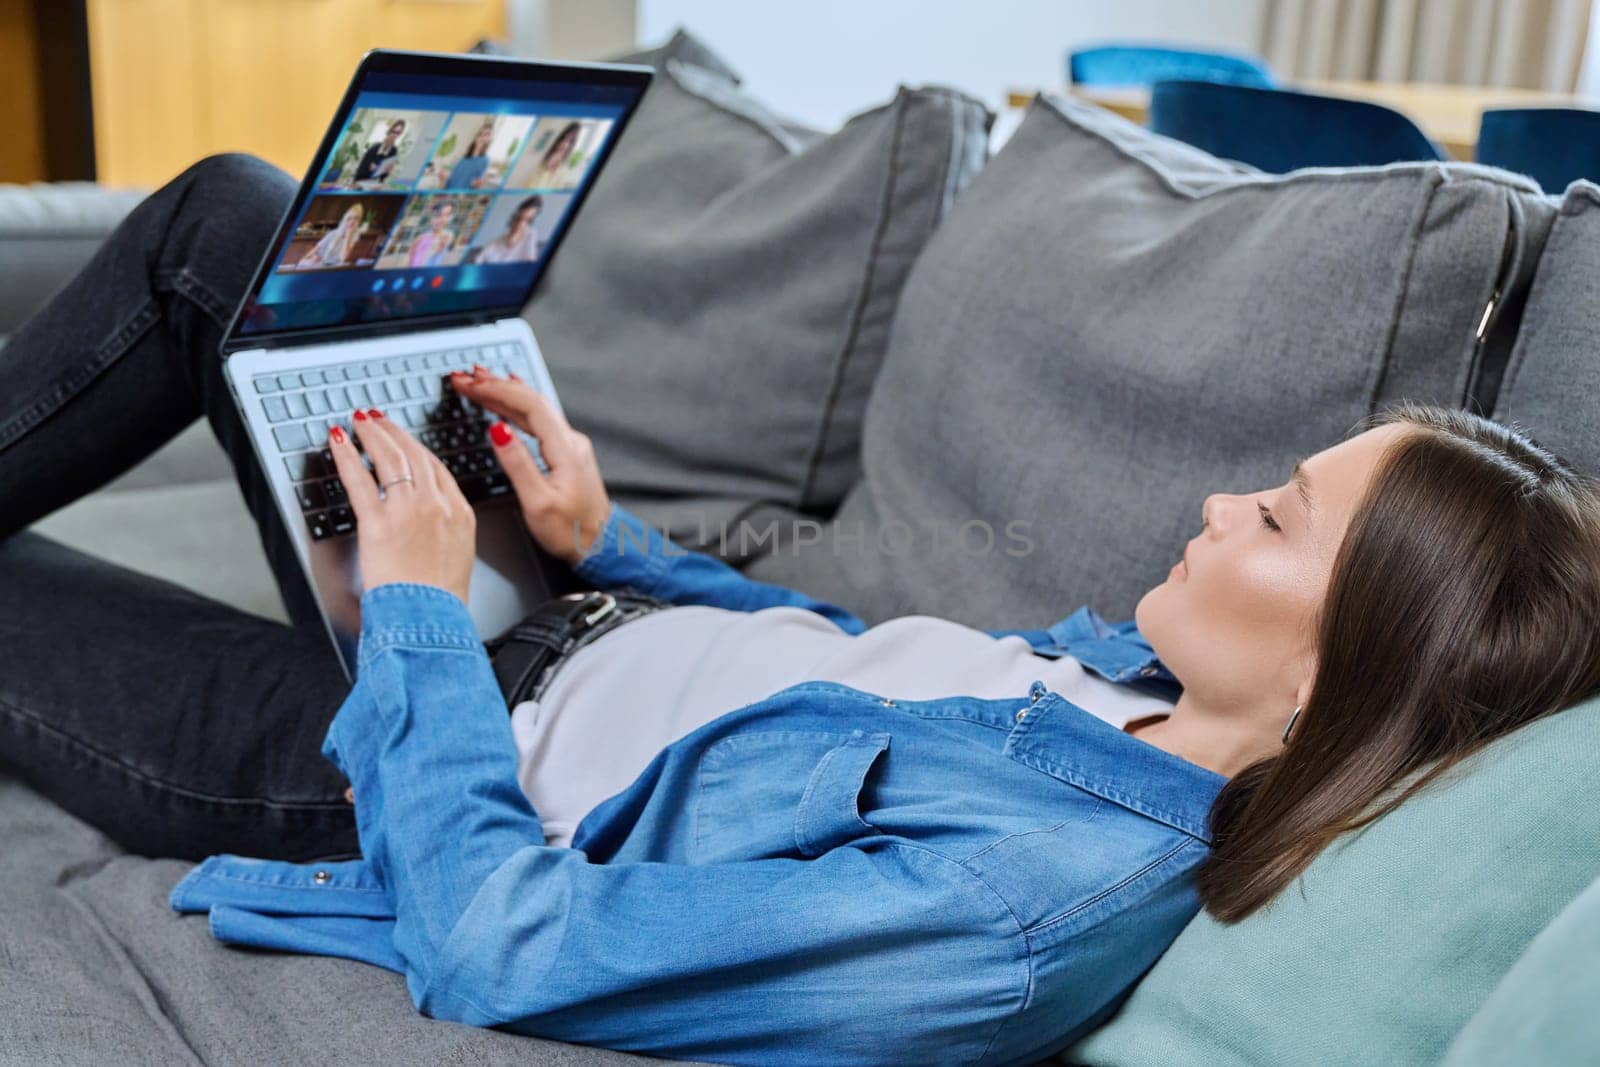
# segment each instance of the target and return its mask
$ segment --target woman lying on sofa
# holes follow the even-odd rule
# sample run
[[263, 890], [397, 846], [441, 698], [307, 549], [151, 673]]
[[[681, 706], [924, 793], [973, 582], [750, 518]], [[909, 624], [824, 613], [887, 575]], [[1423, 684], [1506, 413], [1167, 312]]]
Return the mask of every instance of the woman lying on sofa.
[[[588, 440], [523, 383], [484, 372], [456, 376], [456, 390], [540, 439], [546, 474], [514, 434], [492, 435], [532, 537], [594, 588], [634, 592], [624, 620], [562, 657], [510, 716], [465, 604], [474, 549], [474, 515], [441, 462], [381, 411], [359, 411], [327, 441], [357, 517], [363, 586], [359, 680], [349, 687], [323, 631], [218, 369], [218, 338], [253, 265], [238, 249], [265, 246], [294, 182], [254, 160], [225, 156], [197, 166], [137, 208], [90, 265], [0, 351], [0, 535], [0, 764], [135, 851], [207, 859], [172, 890], [179, 911], [209, 911], [216, 936], [233, 943], [353, 957], [402, 973], [415, 1006], [432, 1017], [623, 1049], [730, 1062], [1036, 1062], [1103, 1020], [1201, 907], [1229, 922], [1269, 905], [1324, 847], [1492, 740], [1574, 703], [1600, 686], [1600, 497], [1565, 462], [1519, 433], [1468, 413], [1404, 405], [1369, 419], [1269, 487], [1208, 495], [1181, 562], [1117, 625], [1083, 607], [1047, 629], [986, 632], [919, 615], [868, 627], [851, 613], [674, 546], [609, 499]], [[126, 470], [204, 412], [230, 455], [296, 625], [285, 627], [66, 549], [21, 528]]]

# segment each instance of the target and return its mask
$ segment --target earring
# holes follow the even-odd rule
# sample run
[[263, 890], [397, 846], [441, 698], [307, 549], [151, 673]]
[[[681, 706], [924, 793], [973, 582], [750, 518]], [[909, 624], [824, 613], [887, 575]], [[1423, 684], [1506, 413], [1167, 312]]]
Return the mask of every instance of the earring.
[[1302, 709], [1302, 706], [1297, 706], [1294, 710], [1289, 719], [1284, 731], [1282, 740], [1285, 745], [1287, 744], [1289, 733]]

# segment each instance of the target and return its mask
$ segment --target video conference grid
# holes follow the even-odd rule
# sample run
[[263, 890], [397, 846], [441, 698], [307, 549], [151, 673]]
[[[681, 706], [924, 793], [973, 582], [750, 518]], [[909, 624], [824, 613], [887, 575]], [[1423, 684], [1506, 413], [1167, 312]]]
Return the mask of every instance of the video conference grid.
[[457, 266], [469, 263], [531, 263], [538, 260], [615, 120], [590, 116], [492, 113], [479, 110], [433, 110], [402, 106], [356, 108], [320, 173], [316, 189], [276, 265], [275, 274], [354, 269], [390, 270]]

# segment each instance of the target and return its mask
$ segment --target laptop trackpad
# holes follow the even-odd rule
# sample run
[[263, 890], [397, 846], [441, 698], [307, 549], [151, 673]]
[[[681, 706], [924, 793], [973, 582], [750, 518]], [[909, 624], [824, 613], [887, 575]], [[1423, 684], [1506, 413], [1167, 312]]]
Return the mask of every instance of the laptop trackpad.
[[[553, 594], [531, 538], [516, 507], [490, 505], [477, 507], [477, 552], [470, 583], [468, 609], [481, 639], [487, 640], [502, 633]], [[332, 635], [350, 676], [354, 679], [360, 629], [360, 598], [363, 591], [354, 537], [313, 543], [311, 554], [311, 572], [329, 616]]]
[[551, 595], [531, 538], [518, 511], [510, 506], [486, 506], [477, 508], [477, 554], [471, 580], [469, 609], [481, 637], [486, 640], [498, 635], [529, 613], [531, 609]]

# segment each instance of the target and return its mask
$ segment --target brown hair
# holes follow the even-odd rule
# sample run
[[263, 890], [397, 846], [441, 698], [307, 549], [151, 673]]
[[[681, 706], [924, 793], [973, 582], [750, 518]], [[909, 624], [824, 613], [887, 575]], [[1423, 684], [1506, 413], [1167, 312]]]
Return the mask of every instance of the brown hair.
[[[1312, 690], [1281, 753], [1246, 766], [1223, 787], [1210, 810], [1213, 850], [1198, 870], [1197, 889], [1205, 910], [1223, 923], [1241, 920], [1284, 890], [1334, 838], [1383, 816], [1457, 763], [1503, 735], [1576, 702], [1600, 688], [1600, 486], [1521, 431], [1464, 411], [1404, 403], [1362, 419], [1350, 433], [1401, 420], [1412, 425], [1381, 458], [1335, 557], [1328, 592], [1315, 623], [1317, 658]], [[1384, 794], [1423, 767], [1427, 771], [1376, 810], [1367, 809]]]
[[[492, 136], [496, 123], [492, 118], [483, 122], [469, 143], [463, 158], [467, 158], [486, 155], [492, 144]], [[487, 131], [491, 133], [490, 141], [484, 145], [482, 151], [477, 150], [479, 138]]]

